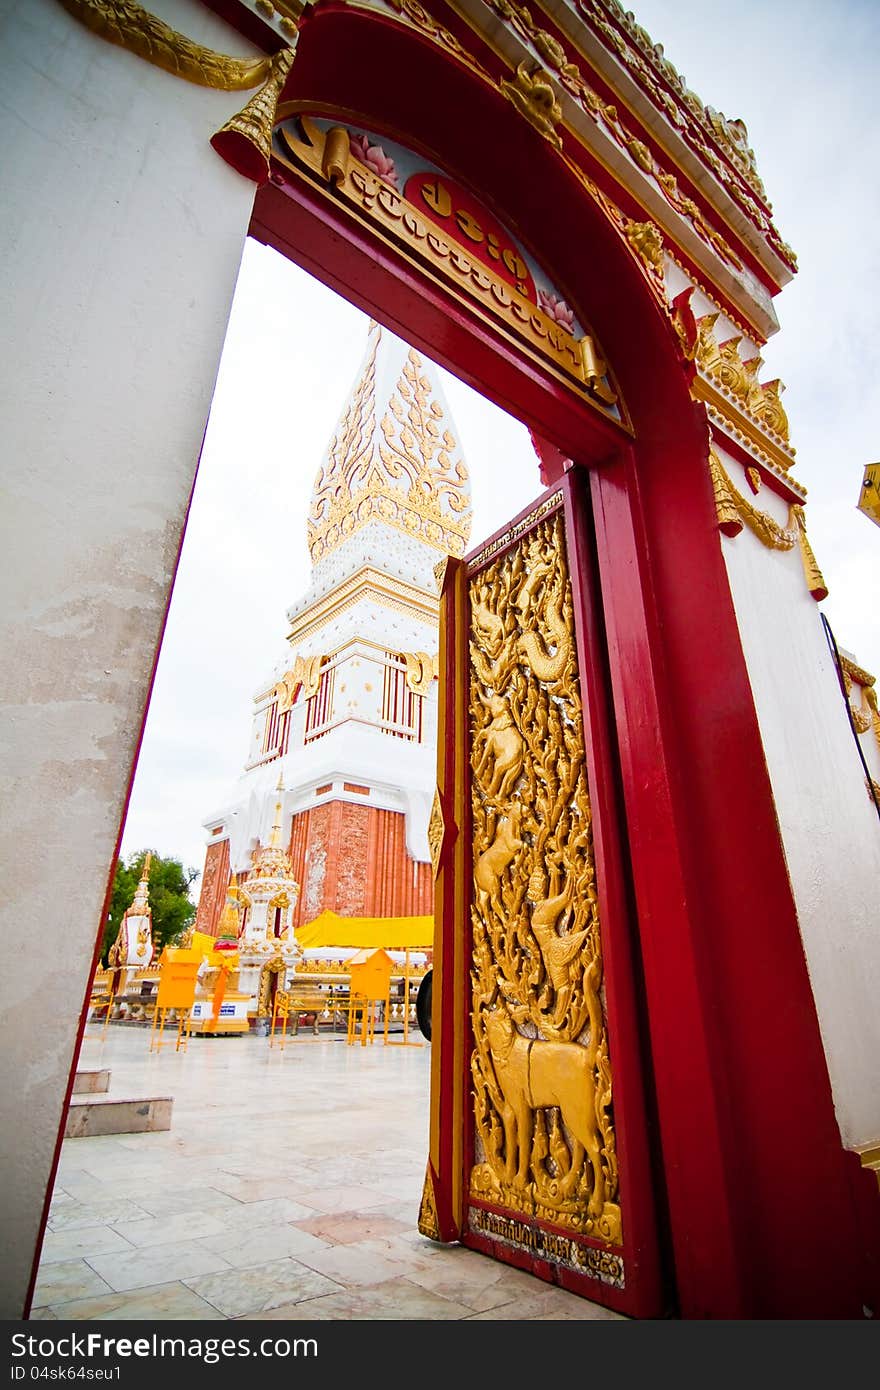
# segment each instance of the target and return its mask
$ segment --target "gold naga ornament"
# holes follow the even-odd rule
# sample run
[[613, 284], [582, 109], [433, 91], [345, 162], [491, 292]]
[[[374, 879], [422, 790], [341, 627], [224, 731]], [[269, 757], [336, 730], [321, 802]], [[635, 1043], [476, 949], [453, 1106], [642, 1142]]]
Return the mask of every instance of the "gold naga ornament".
[[471, 577], [471, 675], [470, 698], [474, 879], [471, 1014], [474, 1047], [471, 1058], [476, 1156], [469, 1183], [472, 1196], [617, 1245], [621, 1240], [616, 1143], [611, 1111], [612, 1080], [602, 996], [603, 969], [592, 835], [592, 818], [585, 753], [571, 594], [561, 514], [546, 517], [514, 547]]
[[258, 58], [238, 58], [217, 52], [186, 37], [133, 0], [59, 0], [65, 9], [90, 31], [172, 75], [201, 86], [223, 91], [244, 91], [259, 86], [257, 94], [211, 138], [211, 144], [224, 160], [258, 185], [268, 181], [272, 128], [278, 100], [293, 61], [297, 38], [296, 23], [290, 18], [285, 23], [293, 42], [274, 55]]

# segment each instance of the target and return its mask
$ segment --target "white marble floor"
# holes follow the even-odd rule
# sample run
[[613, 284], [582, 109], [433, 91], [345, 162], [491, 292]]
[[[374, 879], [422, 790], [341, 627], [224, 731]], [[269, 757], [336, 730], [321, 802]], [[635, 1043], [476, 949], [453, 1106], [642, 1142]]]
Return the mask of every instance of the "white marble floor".
[[105, 1038], [87, 1037], [82, 1044], [79, 1069], [109, 1068], [111, 1097], [173, 1096], [170, 1131], [64, 1140], [30, 1318], [72, 1320], [609, 1320], [619, 1315], [464, 1247], [437, 1245], [419, 1234], [417, 1221], [428, 1147], [429, 1045], [412, 1033], [409, 1045], [347, 1045], [343, 1035], [289, 1038], [283, 1050], [258, 1037], [191, 1038], [187, 1051], [175, 1052], [173, 1042], [151, 1054], [147, 1030], [110, 1025]]

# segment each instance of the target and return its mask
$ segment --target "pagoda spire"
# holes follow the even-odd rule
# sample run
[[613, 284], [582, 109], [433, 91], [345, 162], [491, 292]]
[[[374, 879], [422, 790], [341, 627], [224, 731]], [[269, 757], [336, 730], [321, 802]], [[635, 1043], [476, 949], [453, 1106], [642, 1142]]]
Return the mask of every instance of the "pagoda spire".
[[436, 366], [375, 321], [370, 319], [365, 354], [315, 482], [308, 521], [308, 544], [313, 567], [345, 545], [355, 533], [378, 526], [420, 542], [426, 549], [461, 556], [470, 534], [472, 512], [469, 474], [462, 455]]
[[132, 902], [128, 911], [135, 915], [143, 912], [148, 906], [148, 882], [152, 859], [152, 852], [148, 850], [145, 857], [140, 878]]

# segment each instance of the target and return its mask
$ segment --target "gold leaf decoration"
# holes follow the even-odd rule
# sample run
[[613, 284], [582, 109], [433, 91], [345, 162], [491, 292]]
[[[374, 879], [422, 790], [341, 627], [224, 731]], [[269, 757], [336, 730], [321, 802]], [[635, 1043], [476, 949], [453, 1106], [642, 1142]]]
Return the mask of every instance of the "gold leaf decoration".
[[561, 514], [536, 521], [514, 546], [471, 577], [470, 704], [474, 878], [471, 1021], [475, 1047], [470, 1060], [477, 1148], [469, 1185], [473, 1194], [571, 1230], [621, 1241], [616, 1144], [611, 1105], [611, 1073], [602, 997], [602, 958], [589, 795], [572, 608]]

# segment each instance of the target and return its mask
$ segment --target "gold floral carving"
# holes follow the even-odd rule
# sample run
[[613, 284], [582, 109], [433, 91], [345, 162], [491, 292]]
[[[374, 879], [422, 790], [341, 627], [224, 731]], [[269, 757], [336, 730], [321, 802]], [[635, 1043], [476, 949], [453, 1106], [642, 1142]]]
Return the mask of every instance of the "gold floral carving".
[[[664, 54], [662, 45], [655, 43], [629, 12], [613, 0], [577, 0], [577, 9], [605, 40], [705, 164], [713, 173], [727, 193], [765, 237], [776, 253], [794, 270], [798, 261], [791, 247], [783, 240], [771, 221], [772, 209], [757, 171], [754, 153], [748, 142], [748, 133], [742, 120], [729, 118], [709, 107], [690, 89]], [[497, 9], [506, 0], [490, 0]]]
[[873, 696], [874, 703], [871, 707], [876, 708], [876, 695], [874, 691], [876, 683], [876, 677], [844, 655], [841, 655], [841, 663], [845, 676], [855, 681], [865, 688], [866, 693]]
[[437, 657], [424, 652], [406, 652], [402, 654], [406, 663], [406, 682], [409, 689], [415, 694], [424, 696], [429, 693], [432, 683], [437, 677]]
[[433, 572], [438, 592], [442, 592], [447, 568], [449, 560], [449, 556], [443, 556], [433, 567]]
[[879, 748], [880, 746], [880, 716], [876, 686], [876, 678], [841, 653], [840, 664], [847, 696], [851, 696], [854, 682], [860, 687], [860, 708], [849, 703], [854, 725], [858, 733], [866, 733], [872, 726]]
[[268, 180], [270, 168], [272, 131], [279, 97], [294, 60], [295, 50], [292, 46], [283, 50], [274, 58], [270, 77], [252, 99], [213, 136], [211, 142], [216, 151], [242, 174], [261, 184]]
[[467, 468], [459, 455], [457, 442], [448, 428], [442, 426], [443, 410], [433, 397], [418, 354], [411, 349], [377, 432], [375, 413], [375, 370], [379, 336], [376, 332], [365, 368], [334, 439], [314, 490], [308, 522], [308, 545], [314, 563], [369, 521], [378, 520], [417, 538], [448, 554], [461, 555], [470, 533], [471, 516]]
[[272, 71], [272, 58], [237, 58], [220, 54], [191, 40], [132, 0], [59, 0], [64, 8], [91, 31], [171, 74], [196, 84], [224, 91], [246, 90], [266, 82]]
[[439, 871], [441, 854], [445, 830], [442, 805], [439, 790], [435, 789], [431, 812], [427, 829], [427, 834], [433, 876], [436, 880]]
[[[743, 264], [720, 233], [709, 224], [695, 201], [680, 191], [676, 177], [659, 164], [648, 147], [628, 130], [616, 106], [605, 101], [585, 79], [577, 64], [571, 61], [559, 40], [538, 24], [527, 5], [510, 0], [486, 0], [503, 21], [533, 47], [556, 77], [560, 85], [621, 149], [626, 149], [642, 169], [654, 178], [670, 205], [693, 224], [696, 231], [724, 260], [740, 269]], [[726, 191], [738, 199], [751, 219], [769, 236], [774, 232], [769, 220], [734, 179]], [[700, 154], [724, 184], [730, 183], [724, 176], [730, 172], [703, 141], [700, 145]], [[663, 90], [654, 83], [653, 96], [665, 107]], [[616, 48], [619, 35], [605, 25], [605, 37], [613, 36], [612, 42]], [[673, 120], [679, 113], [678, 106], [673, 103]], [[556, 123], [562, 119], [561, 111]]]
[[191, 40], [133, 0], [59, 0], [66, 10], [90, 31], [172, 75], [201, 86], [224, 91], [247, 90], [262, 85], [262, 90], [212, 138], [212, 144], [225, 159], [249, 178], [262, 183], [268, 178], [271, 131], [278, 97], [293, 60], [294, 45], [275, 55], [258, 58], [239, 58], [221, 54]]
[[804, 511], [800, 504], [790, 504], [788, 527], [783, 527], [769, 514], [758, 509], [736, 489], [714, 448], [710, 448], [708, 462], [713, 485], [719, 528], [728, 536], [736, 536], [746, 525], [767, 548], [786, 551], [799, 546], [808, 589], [817, 602], [827, 597], [828, 590], [807, 538]]
[[518, 64], [513, 79], [502, 79], [500, 89], [535, 129], [557, 148], [561, 148], [562, 140], [556, 128], [562, 119], [562, 110], [546, 73], [539, 65], [523, 61]]
[[650, 222], [640, 223], [629, 219], [626, 225], [625, 231], [628, 242], [636, 250], [650, 270], [662, 274], [664, 266], [664, 256], [662, 235], [656, 225]]
[[812, 596], [818, 601], [827, 597], [828, 590], [807, 537], [804, 509], [800, 504], [793, 504], [791, 512], [797, 526], [798, 540], [804, 572], [808, 588]]
[[474, 879], [471, 1018], [474, 1040], [471, 1060], [477, 1157], [469, 1180], [472, 1194], [569, 1229], [619, 1244], [621, 1235], [615, 1132], [611, 1117], [611, 1073], [602, 997], [602, 961], [590, 804], [569, 580], [561, 513], [540, 518], [516, 543], [471, 576], [470, 698]]
[[301, 686], [306, 699], [314, 696], [319, 688], [322, 663], [325, 658], [320, 655], [305, 657], [298, 653], [292, 667], [281, 678], [273, 689], [273, 698], [277, 700], [277, 708], [279, 716], [289, 710], [293, 705], [298, 691]]
[[[517, 343], [567, 387], [588, 400], [626, 430], [631, 431], [598, 345], [588, 333], [579, 338], [488, 267], [483, 259], [470, 253], [465, 244], [444, 231], [439, 235], [435, 224], [357, 158], [350, 156], [347, 173], [333, 160], [333, 200], [344, 205], [361, 222], [366, 219], [374, 230], [424, 272]], [[324, 158], [327, 136], [311, 117], [300, 115], [279, 125], [276, 158], [299, 174], [304, 167], [322, 189], [329, 180]], [[405, 516], [406, 530], [415, 528], [415, 514]], [[584, 185], [594, 196], [595, 184], [584, 178]], [[563, 155], [567, 165], [580, 177], [576, 167]]]
[[790, 511], [789, 527], [782, 527], [768, 513], [761, 511], [746, 499], [734, 486], [714, 449], [709, 450], [709, 465], [714, 487], [720, 528], [728, 535], [737, 534], [745, 524], [767, 548], [790, 551], [798, 541], [799, 528]]
[[427, 1167], [425, 1176], [418, 1220], [418, 1228], [421, 1234], [434, 1241], [440, 1241], [440, 1232], [430, 1167]]
[[763, 362], [759, 355], [744, 360], [739, 353], [740, 337], [734, 337], [718, 343], [714, 331], [719, 314], [713, 313], [695, 320], [696, 338], [692, 345], [693, 359], [701, 372], [722, 388], [724, 393], [770, 434], [790, 448], [788, 420], [780, 400], [783, 384], [777, 379], [762, 384], [757, 381], [757, 372]]
[[260, 977], [258, 993], [257, 1016], [262, 1018], [270, 1016], [272, 1011], [270, 1003], [271, 979], [273, 975], [282, 977], [279, 983], [283, 983], [286, 966], [280, 955], [276, 955], [264, 965]]

